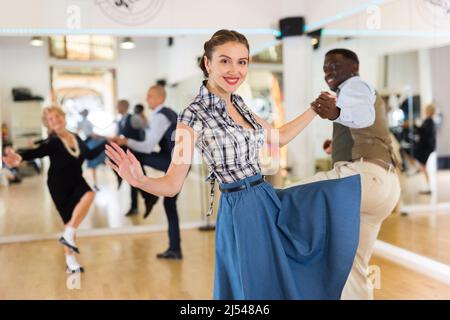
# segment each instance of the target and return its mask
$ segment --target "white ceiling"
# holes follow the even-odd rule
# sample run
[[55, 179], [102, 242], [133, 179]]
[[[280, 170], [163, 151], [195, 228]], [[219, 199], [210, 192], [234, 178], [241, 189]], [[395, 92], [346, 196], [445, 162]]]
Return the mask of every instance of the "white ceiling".
[[[311, 29], [324, 28], [368, 31], [367, 22], [377, 13], [370, 9], [379, 7], [381, 23], [379, 30], [423, 30], [450, 31], [450, 8], [450, 0], [341, 0], [337, 1], [323, 0], [226, 0], [138, 0], [124, 0], [125, 2], [138, 4], [128, 10], [112, 6], [115, 0], [73, 0], [69, 1], [53, 0], [0, 0], [2, 3], [0, 13], [0, 33], [11, 34], [45, 32], [90, 32], [99, 33], [104, 32], [121, 35], [129, 34], [158, 35], [200, 33], [206, 35], [219, 28], [227, 28], [243, 30], [247, 35], [258, 33], [270, 34], [278, 30], [278, 23], [281, 18], [292, 16], [304, 16]], [[438, 3], [445, 8], [433, 11], [433, 3]], [[449, 12], [446, 16], [443, 12]]]

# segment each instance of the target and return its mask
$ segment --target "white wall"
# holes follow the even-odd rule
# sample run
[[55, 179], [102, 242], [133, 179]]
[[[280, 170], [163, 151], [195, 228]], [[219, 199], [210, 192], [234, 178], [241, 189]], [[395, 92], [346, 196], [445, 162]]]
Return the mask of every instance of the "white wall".
[[408, 89], [413, 95], [420, 94], [419, 67], [419, 56], [417, 50], [412, 52], [408, 52], [395, 54], [388, 56], [388, 68], [387, 87], [391, 90], [397, 92], [407, 92]]
[[158, 78], [158, 75], [156, 71], [159, 63], [157, 53], [159, 45], [158, 39], [152, 38], [136, 38], [134, 40], [136, 44], [136, 48], [132, 50], [118, 50], [117, 62], [113, 65], [116, 69], [117, 81], [117, 99], [129, 99], [131, 106], [137, 103], [145, 103], [146, 93], [149, 87], [154, 84]]
[[3, 37], [0, 40], [0, 102], [2, 109], [3, 120], [9, 124], [10, 114], [9, 106], [12, 101], [12, 95], [11, 90], [15, 87], [29, 87], [34, 95], [48, 97], [49, 91], [49, 67], [47, 55], [47, 47], [33, 47], [28, 44], [29, 38]]
[[199, 73], [199, 74], [178, 83], [176, 87], [172, 88], [168, 88], [168, 104], [177, 112], [181, 111], [189, 105], [197, 95], [199, 91], [203, 79], [203, 75]]
[[433, 91], [433, 96], [435, 104], [443, 114], [443, 122], [441, 127], [438, 132], [437, 140], [438, 144], [438, 154], [440, 157], [445, 156], [450, 157], [450, 101], [449, 97], [450, 71], [450, 46], [433, 49], [431, 51], [431, 56]]
[[164, 67], [167, 73], [169, 83], [176, 83], [194, 76], [202, 74], [197, 62], [197, 58], [203, 54], [203, 43], [208, 40], [210, 36], [193, 36], [185, 37], [181, 36], [175, 38], [173, 45], [169, 48], [166, 63], [167, 63]]

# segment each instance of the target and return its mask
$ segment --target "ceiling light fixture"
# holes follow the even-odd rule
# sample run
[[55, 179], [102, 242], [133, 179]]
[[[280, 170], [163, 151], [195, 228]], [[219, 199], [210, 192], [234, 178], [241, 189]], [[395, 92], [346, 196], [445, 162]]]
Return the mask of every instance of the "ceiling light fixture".
[[135, 47], [136, 46], [131, 37], [125, 37], [120, 44], [120, 48], [127, 50], [134, 49]]
[[43, 40], [41, 37], [33, 36], [35, 37], [32, 37], [30, 41], [30, 45], [33, 46], [38, 47], [43, 46], [44, 41]]

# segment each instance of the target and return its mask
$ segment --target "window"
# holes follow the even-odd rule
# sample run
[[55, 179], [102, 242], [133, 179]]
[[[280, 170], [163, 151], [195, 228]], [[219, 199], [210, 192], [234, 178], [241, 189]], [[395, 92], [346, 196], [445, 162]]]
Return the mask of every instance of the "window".
[[62, 59], [83, 61], [100, 60], [113, 60], [115, 57], [115, 39], [110, 36], [100, 36], [78, 35], [73, 35], [69, 36], [54, 36], [50, 37], [50, 56], [55, 58]]

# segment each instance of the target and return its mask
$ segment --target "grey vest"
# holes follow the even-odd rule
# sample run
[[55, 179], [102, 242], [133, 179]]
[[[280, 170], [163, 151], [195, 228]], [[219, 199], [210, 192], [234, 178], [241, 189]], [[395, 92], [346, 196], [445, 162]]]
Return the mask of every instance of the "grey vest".
[[387, 122], [386, 109], [385, 105], [382, 99], [376, 93], [375, 110], [375, 121], [373, 125], [366, 128], [356, 129], [347, 127], [338, 123], [333, 123], [333, 134], [332, 157], [333, 163], [341, 161], [350, 161], [362, 158], [383, 160], [388, 163], [397, 164], [392, 148], [390, 135]]

